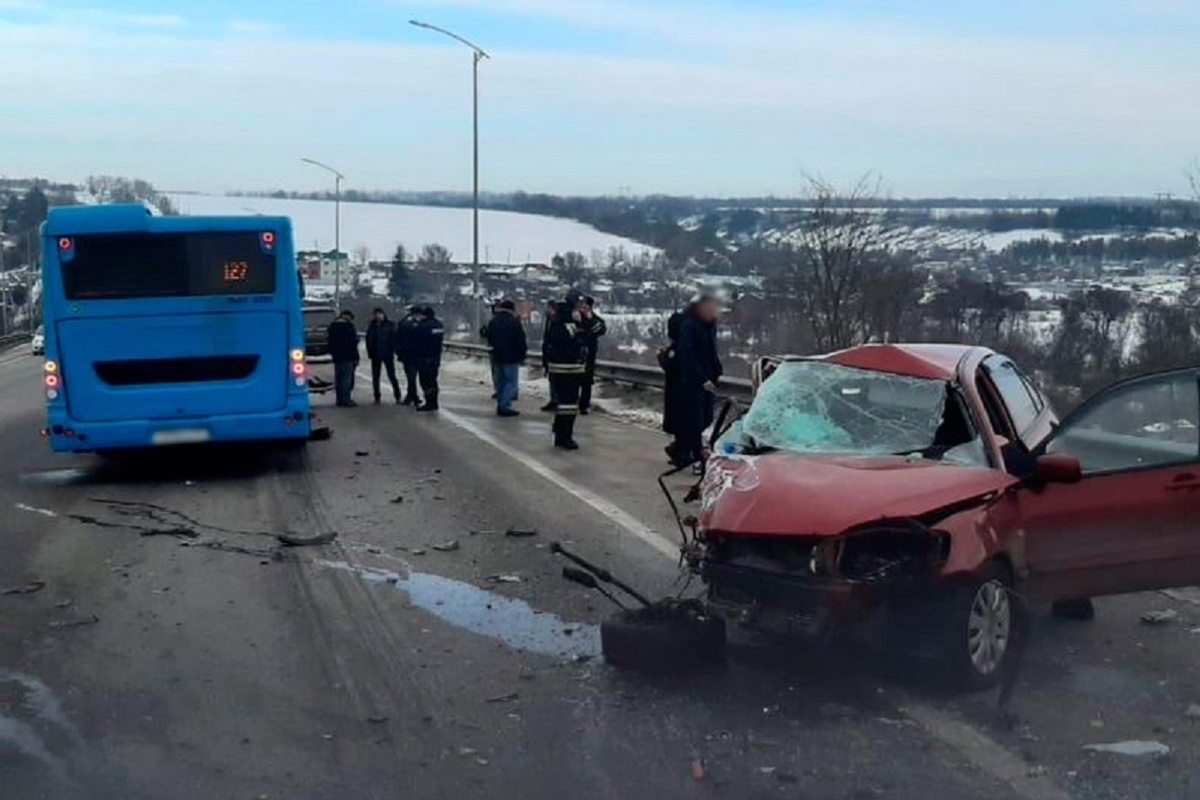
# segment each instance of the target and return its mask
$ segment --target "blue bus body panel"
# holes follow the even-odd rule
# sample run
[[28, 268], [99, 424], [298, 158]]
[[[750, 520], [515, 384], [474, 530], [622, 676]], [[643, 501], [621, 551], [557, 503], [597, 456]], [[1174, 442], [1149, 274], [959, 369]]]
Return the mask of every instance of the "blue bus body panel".
[[[304, 348], [304, 330], [290, 219], [283, 217], [160, 217], [137, 205], [53, 208], [43, 228], [43, 292], [47, 361], [57, 362], [63, 387], [57, 398], [47, 402], [49, 439], [55, 451], [91, 451], [206, 441], [239, 441], [307, 438], [311, 427], [308, 387], [291, 372], [290, 353]], [[276, 275], [274, 294], [66, 300], [58, 242], [88, 234], [155, 233], [183, 234], [227, 231], [273, 232]], [[148, 363], [169, 371], [171, 379], [127, 377]], [[201, 362], [211, 372], [213, 364], [224, 365], [225, 371], [178, 376]]]

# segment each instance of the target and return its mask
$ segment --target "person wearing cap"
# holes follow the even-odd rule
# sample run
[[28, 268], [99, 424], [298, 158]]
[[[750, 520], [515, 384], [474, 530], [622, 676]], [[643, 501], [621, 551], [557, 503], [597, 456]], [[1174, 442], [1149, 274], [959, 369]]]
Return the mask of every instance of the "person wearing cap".
[[445, 330], [444, 325], [437, 317], [435, 311], [432, 307], [427, 306], [422, 309], [420, 319], [415, 329], [415, 349], [419, 379], [424, 396], [424, 402], [418, 406], [418, 411], [427, 412], [439, 410], [438, 397], [439, 393], [438, 378]]
[[607, 334], [607, 327], [605, 321], [594, 311], [595, 300], [591, 295], [583, 298], [580, 308], [581, 314], [581, 322], [587, 347], [586, 371], [581, 385], [580, 402], [580, 414], [587, 415], [590, 411], [593, 387], [595, 379], [595, 372], [600, 338]]
[[385, 369], [393, 391], [393, 398], [398, 405], [401, 401], [400, 390], [395, 371], [396, 327], [382, 308], [376, 308], [364, 338], [368, 357], [371, 363], [372, 384], [375, 405], [381, 404], [381, 372]]
[[574, 439], [573, 433], [579, 410], [579, 396], [581, 384], [586, 371], [587, 346], [584, 332], [581, 324], [582, 316], [578, 306], [578, 297], [573, 303], [569, 296], [566, 302], [559, 304], [546, 334], [545, 350], [546, 366], [555, 400], [555, 416], [553, 426], [555, 447], [567, 450], [578, 450], [579, 446]]
[[409, 306], [407, 315], [397, 324], [395, 340], [396, 355], [402, 366], [406, 380], [406, 391], [401, 405], [419, 406], [421, 401], [418, 391], [419, 368], [416, 353], [416, 334], [418, 326], [423, 317], [421, 305]]
[[355, 380], [355, 372], [360, 361], [358, 345], [358, 334], [354, 324], [354, 314], [348, 309], [342, 311], [328, 327], [328, 343], [329, 353], [334, 365], [336, 405], [340, 407], [352, 407], [356, 405], [353, 399], [353, 392]]
[[492, 374], [497, 404], [497, 415], [503, 417], [516, 417], [520, 412], [512, 407], [517, 395], [521, 367], [527, 356], [527, 340], [523, 325], [517, 316], [514, 301], [505, 299], [496, 305], [494, 316], [484, 328], [483, 334], [489, 345]]
[[714, 392], [723, 372], [717, 346], [717, 324], [720, 308], [715, 297], [704, 295], [689, 305], [680, 324], [678, 341], [676, 347], [677, 375], [675, 409], [677, 416], [675, 424], [676, 445], [672, 453], [672, 463], [681, 467], [701, 461], [703, 457], [703, 431], [712, 424], [714, 415]]

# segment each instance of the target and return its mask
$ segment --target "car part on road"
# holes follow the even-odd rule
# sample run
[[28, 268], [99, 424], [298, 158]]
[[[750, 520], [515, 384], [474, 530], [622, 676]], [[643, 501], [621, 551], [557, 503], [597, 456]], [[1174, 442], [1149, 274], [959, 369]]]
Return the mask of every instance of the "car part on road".
[[36, 580], [24, 585], [0, 589], [0, 595], [30, 595], [35, 594], [43, 589], [48, 584], [42, 580]]
[[606, 662], [614, 666], [652, 674], [673, 674], [711, 667], [724, 661], [726, 630], [724, 619], [710, 612], [707, 605], [697, 600], [682, 600], [668, 598], [647, 607], [622, 611], [601, 624], [601, 643]]
[[615, 577], [607, 570], [591, 563], [583, 558], [568, 551], [558, 542], [552, 542], [549, 548], [551, 553], [560, 555], [576, 564], [601, 582], [613, 585], [635, 599], [645, 607], [653, 605], [645, 596]]
[[[655, 674], [684, 671], [706, 667], [723, 661], [726, 641], [724, 620], [710, 611], [707, 604], [695, 599], [666, 598], [654, 603], [609, 572], [564, 549], [560, 543], [553, 542], [550, 551], [563, 556], [582, 568], [563, 567], [564, 578], [598, 591], [623, 609], [601, 624], [601, 646], [606, 662], [614, 666]], [[603, 587], [602, 583], [617, 587], [640, 603], [641, 608], [629, 609]]]
[[329, 544], [336, 540], [338, 534], [335, 532], [328, 532], [310, 537], [299, 537], [288, 534], [280, 534], [276, 535], [276, 539], [282, 544], [288, 547], [313, 546], [317, 546]]

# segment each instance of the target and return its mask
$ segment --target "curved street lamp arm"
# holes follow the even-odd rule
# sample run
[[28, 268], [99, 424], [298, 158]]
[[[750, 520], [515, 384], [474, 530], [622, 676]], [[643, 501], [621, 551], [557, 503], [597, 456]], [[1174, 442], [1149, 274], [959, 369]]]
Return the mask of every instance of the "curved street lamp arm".
[[411, 25], [440, 33], [453, 39], [469, 47], [475, 51], [478, 57], [485, 58], [490, 58], [490, 55], [482, 48], [461, 36], [443, 28], [416, 20], [410, 20]]

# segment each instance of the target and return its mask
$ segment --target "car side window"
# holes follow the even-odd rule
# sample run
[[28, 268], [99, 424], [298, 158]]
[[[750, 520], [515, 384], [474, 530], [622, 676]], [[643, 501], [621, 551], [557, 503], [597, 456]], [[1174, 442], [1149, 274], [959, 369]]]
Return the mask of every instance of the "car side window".
[[[1040, 393], [1033, 389], [1030, 380], [1009, 360], [993, 356], [985, 361], [983, 367], [1006, 407], [1010, 418], [1018, 436], [1024, 436], [1035, 424], [1045, 405]], [[1032, 442], [1024, 442], [1032, 447]]]
[[1087, 404], [1063, 423], [1048, 444], [1046, 452], [1069, 454], [1079, 459], [1085, 474], [1200, 462], [1200, 385], [1195, 371], [1157, 376], [1120, 385]]

